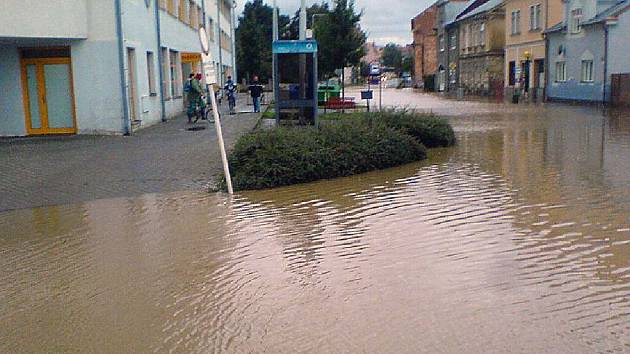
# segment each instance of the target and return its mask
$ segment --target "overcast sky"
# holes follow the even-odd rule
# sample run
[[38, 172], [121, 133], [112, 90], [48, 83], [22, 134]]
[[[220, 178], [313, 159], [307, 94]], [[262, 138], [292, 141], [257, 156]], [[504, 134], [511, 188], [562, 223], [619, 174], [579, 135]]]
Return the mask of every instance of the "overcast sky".
[[[410, 24], [411, 19], [430, 5], [435, 0], [355, 0], [355, 5], [358, 10], [363, 9], [364, 13], [361, 25], [368, 33], [369, 41], [374, 41], [378, 44], [385, 44], [392, 42], [402, 45], [412, 43], [412, 38]], [[292, 14], [300, 7], [300, 0], [276, 0], [282, 14]], [[242, 12], [246, 0], [238, 0], [238, 14]], [[311, 4], [319, 1], [307, 0], [307, 6]], [[264, 0], [271, 6], [273, 0]]]

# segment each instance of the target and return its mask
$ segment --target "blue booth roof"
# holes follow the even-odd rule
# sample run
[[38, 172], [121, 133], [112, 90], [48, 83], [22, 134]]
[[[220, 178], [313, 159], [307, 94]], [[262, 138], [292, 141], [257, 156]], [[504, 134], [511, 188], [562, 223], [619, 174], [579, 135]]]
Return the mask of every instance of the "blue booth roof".
[[313, 53], [317, 53], [318, 49], [317, 41], [313, 40], [279, 40], [273, 42], [273, 54], [296, 54]]

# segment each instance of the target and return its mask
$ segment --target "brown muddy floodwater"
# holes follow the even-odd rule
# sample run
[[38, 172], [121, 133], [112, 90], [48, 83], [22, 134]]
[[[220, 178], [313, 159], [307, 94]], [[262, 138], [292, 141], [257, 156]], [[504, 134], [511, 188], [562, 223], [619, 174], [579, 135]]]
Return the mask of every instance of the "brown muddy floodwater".
[[594, 109], [558, 106], [517, 108], [479, 103], [468, 106], [453, 102], [453, 109], [465, 109], [452, 119], [460, 141], [455, 148], [432, 151], [428, 161], [364, 175], [267, 191], [241, 193], [231, 201], [223, 195], [186, 193], [147, 195], [138, 198], [102, 200], [81, 204], [0, 213], [0, 352], [71, 352], [388, 353], [544, 353], [630, 352], [630, 118], [622, 112], [603, 116]]

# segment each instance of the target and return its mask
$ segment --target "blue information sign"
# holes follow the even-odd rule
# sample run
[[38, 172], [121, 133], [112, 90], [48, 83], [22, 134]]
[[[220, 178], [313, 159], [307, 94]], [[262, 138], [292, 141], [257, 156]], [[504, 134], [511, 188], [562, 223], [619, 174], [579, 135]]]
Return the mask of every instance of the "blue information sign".
[[273, 41], [273, 54], [292, 54], [313, 53], [317, 53], [318, 47], [316, 40], [282, 40], [278, 41]]

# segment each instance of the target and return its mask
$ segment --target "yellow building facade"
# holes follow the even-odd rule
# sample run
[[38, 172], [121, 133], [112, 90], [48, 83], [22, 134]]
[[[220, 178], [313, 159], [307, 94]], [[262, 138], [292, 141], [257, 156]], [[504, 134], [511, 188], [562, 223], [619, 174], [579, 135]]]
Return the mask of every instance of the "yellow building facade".
[[505, 54], [505, 77], [506, 97], [511, 98], [516, 89], [527, 93], [527, 97], [532, 100], [542, 100], [544, 95], [546, 62], [545, 64], [546, 50], [543, 35], [544, 31], [562, 21], [563, 17], [563, 9], [562, 0], [506, 0], [504, 4], [505, 8], [505, 33], [506, 37]]

